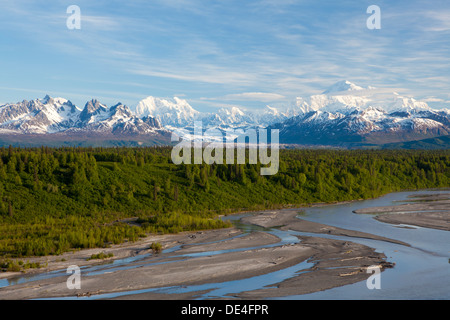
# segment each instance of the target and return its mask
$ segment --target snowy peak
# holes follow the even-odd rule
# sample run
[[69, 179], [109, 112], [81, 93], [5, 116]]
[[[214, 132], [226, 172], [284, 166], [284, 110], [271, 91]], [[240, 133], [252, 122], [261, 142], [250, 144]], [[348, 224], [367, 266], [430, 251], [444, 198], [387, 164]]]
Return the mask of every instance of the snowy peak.
[[349, 114], [355, 111], [361, 111], [370, 108], [375, 108], [384, 111], [389, 114], [398, 112], [411, 114], [415, 114], [419, 112], [433, 111], [425, 102], [418, 101], [411, 97], [401, 96], [396, 92], [385, 89], [379, 89], [371, 86], [364, 88], [356, 85], [348, 81], [344, 80], [336, 83], [322, 94], [317, 95], [313, 95], [307, 98], [297, 97], [296, 104], [298, 114], [305, 114], [309, 112], [315, 112], [319, 110], [326, 112], [336, 113]]
[[54, 103], [52, 102], [54, 102], [52, 98], [47, 94], [42, 100], [40, 100], [42, 104]]
[[43, 99], [39, 99], [33, 100], [33, 103], [37, 104], [41, 104], [44, 108], [53, 108], [58, 110], [61, 109], [65, 110], [67, 108], [75, 112], [76, 106], [72, 104], [72, 102], [64, 98], [58, 97], [54, 98], [50, 96], [47, 94]]
[[238, 123], [247, 122], [250, 120], [246, 116], [244, 112], [238, 108], [233, 106], [234, 107], [226, 108], [222, 108], [218, 110], [217, 115], [225, 122], [223, 123], [231, 124]]
[[134, 115], [130, 109], [125, 105], [124, 106], [121, 102], [118, 103], [110, 108], [110, 115], [113, 116], [121, 118], [132, 118]]
[[405, 97], [398, 95], [393, 96], [392, 103], [385, 103], [385, 110], [389, 112], [401, 112], [416, 113], [422, 111], [431, 111], [431, 109], [426, 102], [417, 101], [413, 98], [409, 97]]
[[299, 97], [296, 101], [298, 115], [273, 126], [280, 129], [280, 139], [286, 143], [327, 144], [358, 143], [365, 141], [372, 143], [391, 141], [407, 141], [416, 139], [433, 137], [450, 134], [450, 117], [448, 113], [442, 110], [435, 110], [429, 107], [426, 102], [419, 101], [411, 97], [402, 96], [395, 92], [384, 89], [378, 89], [373, 87], [363, 88], [348, 81], [340, 81], [319, 95], [314, 95], [304, 99]]
[[192, 122], [197, 119], [197, 118], [200, 113], [196, 110], [185, 100], [176, 97], [172, 100], [158, 98], [151, 96], [149, 96], [138, 103], [135, 109], [136, 116], [141, 118], [147, 116], [151, 116], [155, 118], [164, 126], [170, 125], [173, 126], [177, 126], [192, 125]]
[[221, 108], [219, 111], [219, 113], [225, 114], [225, 115], [233, 117], [240, 117], [244, 116], [244, 112], [237, 107], [233, 106], [234, 107], [226, 108]]
[[83, 110], [80, 115], [80, 120], [84, 122], [90, 122], [94, 120], [96, 115], [97, 116], [103, 114], [107, 111], [107, 107], [99, 102], [98, 100], [94, 99], [90, 100], [92, 101], [87, 102]]
[[183, 112], [189, 115], [198, 113], [198, 111], [194, 110], [189, 104], [186, 100], [180, 99], [176, 97], [172, 100], [153, 97], [154, 96], [149, 96], [138, 103], [135, 109], [135, 113], [139, 116], [143, 116], [155, 114], [161, 114], [165, 112]]
[[164, 106], [164, 102], [161, 101], [161, 100], [151, 96], [149, 96], [139, 102], [135, 109], [135, 113], [139, 116], [147, 116], [156, 113], [158, 109], [159, 109]]
[[276, 116], [280, 114], [280, 112], [277, 108], [269, 106], [270, 105], [266, 105], [266, 106], [263, 111], [264, 114], [268, 114]]
[[43, 133], [57, 131], [62, 126], [71, 124], [78, 115], [79, 111], [69, 100], [61, 98], [53, 98], [47, 95], [42, 99], [37, 99], [29, 101], [24, 101], [14, 104], [7, 104], [0, 107], [0, 128], [29, 133]]
[[95, 99], [88, 101], [82, 111], [68, 100], [63, 98], [53, 98], [47, 95], [43, 99], [39, 99], [0, 106], [0, 129], [7, 130], [6, 132], [23, 133], [27, 134], [32, 133], [47, 134], [45, 133], [80, 132], [125, 133], [129, 134], [152, 133], [156, 130], [162, 129], [159, 124], [153, 117], [146, 117], [145, 120], [137, 118], [132, 111], [126, 106], [120, 103], [109, 108]]
[[229, 106], [206, 113], [195, 110], [186, 100], [175, 97], [171, 99], [148, 96], [131, 109], [120, 102], [110, 107], [95, 99], [88, 101], [81, 110], [65, 98], [54, 98], [47, 94], [44, 98], [0, 106], [0, 131], [18, 133], [66, 133], [101, 133], [117, 135], [122, 134], [132, 135], [177, 132], [185, 132], [192, 136], [194, 121], [202, 121], [204, 129], [217, 129], [224, 131], [235, 129], [276, 128], [280, 129], [280, 138], [283, 143], [308, 144], [338, 144], [351, 141], [357, 143], [370, 136], [385, 142], [411, 138], [432, 137], [450, 134], [450, 110], [434, 110], [425, 103], [389, 90], [370, 87], [364, 88], [345, 80], [336, 83], [323, 93], [303, 98], [298, 97], [288, 105], [265, 106], [259, 110], [253, 110]]
[[96, 100], [92, 100], [87, 103], [80, 117], [81, 122], [79, 126], [82, 130], [86, 130], [105, 133], [122, 134], [144, 134], [153, 133], [160, 129], [159, 123], [152, 116], [146, 116], [141, 119], [136, 116], [128, 107], [120, 102], [109, 108]]
[[364, 88], [359, 86], [351, 82], [346, 80], [342, 80], [337, 82], [327, 89], [327, 90], [322, 93], [325, 94], [330, 94], [339, 93], [347, 91], [351, 91], [364, 90]]

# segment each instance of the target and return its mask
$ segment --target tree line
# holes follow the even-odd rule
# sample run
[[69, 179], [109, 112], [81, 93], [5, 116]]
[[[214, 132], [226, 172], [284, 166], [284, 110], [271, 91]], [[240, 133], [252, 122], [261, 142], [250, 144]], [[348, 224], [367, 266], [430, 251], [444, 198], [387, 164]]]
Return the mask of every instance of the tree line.
[[[74, 249], [104, 247], [125, 241], [134, 241], [150, 233], [163, 233], [228, 227], [231, 225], [219, 219], [219, 215], [242, 211], [278, 208], [289, 205], [299, 206], [312, 203], [341, 201], [372, 198], [394, 191], [442, 187], [450, 187], [450, 150], [423, 151], [414, 150], [280, 150], [279, 172], [272, 176], [260, 176], [260, 164], [204, 164], [176, 165], [171, 162], [171, 147], [121, 148], [48, 148], [0, 148], [0, 257], [37, 256], [62, 253]], [[134, 224], [128, 223], [126, 219], [132, 217], [136, 219]]]

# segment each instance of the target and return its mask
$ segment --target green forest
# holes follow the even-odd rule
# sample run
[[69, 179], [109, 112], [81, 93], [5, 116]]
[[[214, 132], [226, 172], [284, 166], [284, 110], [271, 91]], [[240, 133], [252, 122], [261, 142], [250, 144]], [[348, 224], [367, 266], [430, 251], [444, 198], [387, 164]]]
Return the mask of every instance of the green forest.
[[260, 176], [260, 164], [175, 165], [171, 162], [171, 147], [118, 148], [16, 148], [0, 148], [0, 257], [7, 258], [52, 255], [83, 248], [104, 247], [138, 239], [152, 233], [167, 233], [229, 227], [229, 223], [222, 221], [218, 216], [237, 212], [306, 205], [321, 202], [330, 202], [371, 198], [395, 191], [450, 186], [450, 150], [280, 150], [280, 171], [274, 176]]

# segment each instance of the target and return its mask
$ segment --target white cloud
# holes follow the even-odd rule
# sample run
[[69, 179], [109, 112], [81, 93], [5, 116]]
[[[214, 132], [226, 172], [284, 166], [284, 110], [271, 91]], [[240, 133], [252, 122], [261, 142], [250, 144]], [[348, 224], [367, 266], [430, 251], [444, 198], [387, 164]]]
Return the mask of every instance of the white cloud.
[[98, 16], [86, 15], [82, 14], [81, 16], [81, 20], [82, 28], [86, 28], [87, 24], [88, 28], [92, 28], [98, 30], [109, 30], [107, 31], [118, 30], [119, 28], [123, 28], [123, 26], [120, 22], [120, 19], [116, 17]]
[[432, 97], [426, 97], [422, 99], [421, 100], [421, 101], [428, 102], [445, 102], [445, 100], [440, 98]]
[[154, 67], [147, 65], [136, 65], [129, 67], [127, 71], [132, 74], [180, 80], [192, 82], [200, 82], [214, 84], [222, 84], [244, 86], [255, 84], [257, 81], [255, 75], [249, 72], [232, 70], [235, 68], [225, 68], [218, 65], [210, 64], [198, 64], [192, 65], [183, 63], [180, 65], [175, 62], [162, 60], [157, 63], [153, 63]]
[[255, 92], [244, 92], [246, 93], [233, 94], [229, 94], [219, 98], [221, 100], [226, 100], [226, 101], [230, 100], [245, 101], [250, 100], [254, 101], [267, 102], [282, 100], [284, 100], [286, 97], [280, 94], [275, 93]]
[[[381, 0], [382, 18], [382, 29], [371, 33], [366, 27], [365, 21], [368, 16], [363, 7], [359, 10], [345, 1], [337, 5], [308, 7], [299, 1], [291, 0], [244, 2], [236, 7], [237, 1], [217, 1], [205, 5], [205, 1], [187, 0], [164, 0], [123, 2], [113, 9], [108, 1], [90, 2], [80, 0], [82, 30], [71, 32], [65, 28], [65, 1], [55, 1], [59, 5], [20, 0], [9, 2], [3, 9], [5, 32], [17, 32], [19, 39], [30, 39], [30, 47], [46, 45], [51, 53], [85, 69], [86, 79], [80, 79], [87, 92], [103, 92], [105, 78], [127, 82], [133, 93], [144, 87], [149, 90], [161, 89], [164, 93], [181, 91], [190, 96], [215, 96], [201, 101], [223, 101], [268, 102], [284, 100], [323, 92], [328, 85], [340, 80], [349, 79], [362, 86], [377, 86], [410, 87], [411, 93], [436, 99], [447, 92], [450, 85], [449, 45], [447, 32], [450, 28], [449, 8], [440, 4], [426, 6], [413, 0], [407, 7]], [[56, 72], [49, 61], [43, 60], [46, 65], [43, 71]], [[111, 84], [110, 90], [125, 91], [120, 84]], [[89, 74], [89, 68], [99, 70], [103, 75]], [[74, 76], [66, 73], [65, 79]], [[330, 12], [332, 7], [339, 10]]]
[[437, 32], [448, 31], [450, 30], [450, 11], [448, 10], [444, 10], [440, 11], [426, 11], [423, 15], [429, 19], [430, 20], [434, 22], [430, 25], [425, 26], [425, 30]]

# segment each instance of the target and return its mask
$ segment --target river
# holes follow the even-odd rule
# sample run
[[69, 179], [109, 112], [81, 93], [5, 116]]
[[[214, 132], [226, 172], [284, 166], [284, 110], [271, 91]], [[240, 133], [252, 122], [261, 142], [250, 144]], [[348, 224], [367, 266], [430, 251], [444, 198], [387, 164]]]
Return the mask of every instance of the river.
[[[301, 218], [307, 220], [341, 228], [365, 232], [405, 242], [412, 246], [406, 246], [384, 241], [356, 238], [332, 236], [325, 234], [311, 234], [294, 231], [283, 231], [276, 228], [268, 229], [241, 223], [240, 218], [249, 214], [224, 217], [246, 233], [257, 230], [271, 233], [280, 238], [280, 242], [272, 245], [299, 243], [297, 235], [323, 237], [361, 243], [385, 254], [389, 262], [395, 263], [395, 267], [381, 272], [381, 289], [368, 290], [366, 281], [314, 293], [295, 296], [287, 296], [279, 298], [292, 300], [309, 299], [413, 299], [450, 299], [450, 232], [420, 227], [391, 225], [377, 221], [370, 214], [354, 214], [354, 210], [363, 208], [395, 205], [407, 200], [410, 195], [433, 193], [448, 193], [448, 191], [420, 191], [392, 193], [376, 199], [324, 206], [305, 208]], [[100, 299], [115, 298], [127, 295], [149, 292], [168, 293], [181, 293], [197, 291], [206, 291], [198, 299], [223, 298], [230, 294], [259, 289], [275, 284], [298, 274], [299, 270], [305, 270], [311, 267], [311, 263], [305, 261], [297, 265], [264, 275], [236, 281], [177, 287], [155, 288], [84, 297], [75, 299]], [[111, 272], [131, 268], [137, 268], [146, 264], [144, 255], [115, 261], [110, 264], [83, 268], [83, 274], [87, 277], [102, 273]], [[24, 275], [14, 279], [0, 281], [0, 288], [16, 284], [65, 275], [65, 269], [33, 276]], [[200, 255], [214, 255], [229, 252], [228, 250], [183, 255], [187, 258]], [[171, 253], [178, 251], [176, 247], [170, 249]], [[74, 299], [61, 297], [55, 299]], [[232, 250], [245, 250], [249, 248]]]
[[353, 210], [370, 207], [395, 205], [407, 200], [409, 196], [413, 195], [431, 193], [448, 193], [448, 191], [417, 191], [392, 193], [376, 199], [337, 205], [312, 208], [306, 209], [302, 219], [323, 223], [343, 228], [366, 232], [402, 241], [410, 244], [410, 247], [387, 242], [363, 239], [347, 239], [369, 246], [386, 255], [389, 261], [395, 263], [395, 268], [387, 269], [381, 274], [381, 290], [368, 290], [365, 282], [359, 283], [301, 296], [285, 297], [291, 299], [450, 299], [450, 232], [446, 231], [411, 226], [407, 228], [380, 222], [376, 220], [370, 215], [354, 214]]

